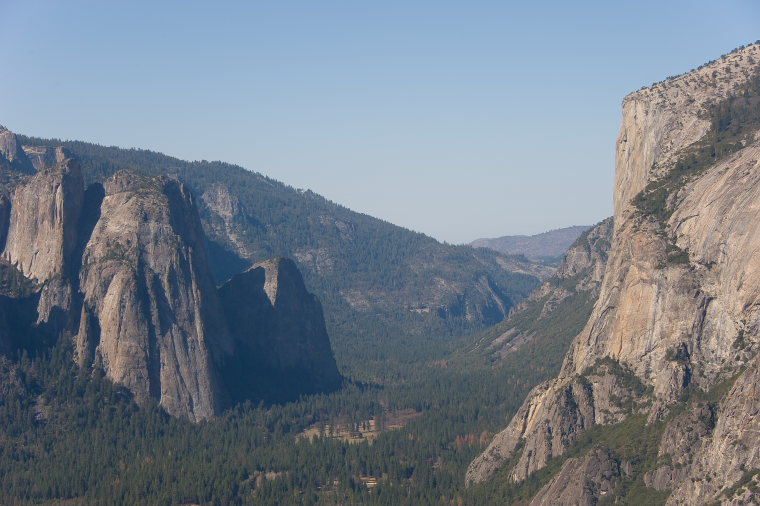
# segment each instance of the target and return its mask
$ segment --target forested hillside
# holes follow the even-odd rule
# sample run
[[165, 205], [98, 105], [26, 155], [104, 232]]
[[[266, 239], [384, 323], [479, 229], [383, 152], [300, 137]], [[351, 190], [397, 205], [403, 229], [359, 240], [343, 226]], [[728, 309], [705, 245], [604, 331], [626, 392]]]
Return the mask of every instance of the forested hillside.
[[149, 175], [165, 174], [182, 180], [196, 196], [203, 225], [209, 240], [209, 258], [218, 284], [253, 263], [279, 255], [294, 259], [303, 273], [307, 285], [321, 300], [338, 362], [347, 373], [353, 374], [352, 364], [361, 361], [364, 367], [385, 359], [402, 345], [404, 355], [413, 354], [418, 346], [446, 346], [451, 337], [474, 331], [502, 320], [514, 304], [528, 295], [538, 284], [537, 276], [546, 276], [546, 269], [521, 257], [509, 257], [490, 250], [443, 244], [429, 237], [347, 209], [311, 192], [294, 189], [267, 177], [230, 164], [204, 161], [188, 162], [150, 151], [100, 146], [83, 142], [42, 139], [19, 136], [19, 142], [27, 146], [62, 145], [80, 160], [86, 183], [101, 181], [121, 169], [129, 169]]

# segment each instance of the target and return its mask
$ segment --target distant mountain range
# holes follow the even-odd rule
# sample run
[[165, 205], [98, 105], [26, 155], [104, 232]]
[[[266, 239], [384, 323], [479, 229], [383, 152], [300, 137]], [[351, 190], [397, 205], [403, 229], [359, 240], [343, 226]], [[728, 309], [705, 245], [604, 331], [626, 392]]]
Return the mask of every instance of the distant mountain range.
[[534, 235], [512, 235], [495, 238], [481, 238], [470, 243], [471, 246], [488, 248], [508, 255], [523, 255], [529, 259], [536, 260], [559, 259], [582, 233], [591, 228], [591, 226], [571, 226]]

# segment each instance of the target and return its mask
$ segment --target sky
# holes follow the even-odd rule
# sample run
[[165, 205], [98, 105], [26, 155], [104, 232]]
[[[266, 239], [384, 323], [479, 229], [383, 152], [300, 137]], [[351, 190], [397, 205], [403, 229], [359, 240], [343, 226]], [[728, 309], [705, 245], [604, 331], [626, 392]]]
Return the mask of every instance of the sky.
[[624, 96], [640, 87], [689, 70], [760, 37], [760, 3], [756, 0], [685, 0], [618, 2], [411, 1], [160, 1], [0, 0], [0, 125], [22, 134], [155, 150], [186, 160], [223, 160], [262, 173], [297, 188], [309, 189], [345, 206], [455, 244], [483, 237], [537, 233], [566, 226], [592, 224], [611, 214], [615, 143]]

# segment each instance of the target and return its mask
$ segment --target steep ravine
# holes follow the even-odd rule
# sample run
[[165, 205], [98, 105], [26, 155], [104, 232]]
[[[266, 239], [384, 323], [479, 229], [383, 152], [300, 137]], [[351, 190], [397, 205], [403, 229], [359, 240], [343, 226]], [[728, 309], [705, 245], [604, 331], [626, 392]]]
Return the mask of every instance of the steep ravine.
[[599, 293], [613, 231], [613, 219], [608, 218], [582, 233], [567, 251], [556, 272], [528, 297], [514, 308], [508, 318], [483, 334], [476, 344], [473, 351], [484, 354], [492, 361], [498, 361], [515, 352], [528, 343], [540, 344], [549, 349], [561, 349], [562, 354], [569, 344], [569, 340], [578, 332], [590, 314]]
[[[641, 460], [621, 475], [619, 489], [607, 478], [589, 504], [637, 492], [670, 504], [740, 504], [739, 500], [753, 501], [760, 450], [755, 439], [757, 430], [756, 356], [760, 318], [760, 237], [755, 228], [760, 219], [760, 147], [758, 125], [760, 44], [741, 49], [689, 73], [629, 95], [623, 102], [623, 119], [617, 143], [615, 196], [615, 230], [600, 294], [588, 322], [573, 341], [558, 377], [535, 388], [508, 426], [471, 465], [467, 473], [468, 484], [485, 482], [510, 461], [507, 479], [517, 484], [565, 453], [577, 438], [591, 427], [614, 427], [625, 420], [642, 420], [632, 428], [655, 436], [657, 459]], [[702, 432], [697, 442], [684, 448], [673, 436], [677, 425], [681, 432]], [[610, 467], [580, 465], [591, 484]], [[566, 478], [560, 472], [533, 501], [541, 505], [550, 489]], [[582, 497], [564, 495], [551, 504], [577, 504]], [[731, 489], [741, 479], [747, 486]]]

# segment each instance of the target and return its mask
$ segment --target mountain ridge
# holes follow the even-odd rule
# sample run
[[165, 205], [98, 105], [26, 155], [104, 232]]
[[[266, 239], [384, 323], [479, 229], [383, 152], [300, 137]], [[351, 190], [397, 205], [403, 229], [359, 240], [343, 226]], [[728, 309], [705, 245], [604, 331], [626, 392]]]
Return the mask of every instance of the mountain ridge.
[[486, 247], [506, 254], [517, 255], [523, 255], [530, 259], [538, 261], [545, 260], [553, 260], [562, 257], [567, 250], [582, 233], [592, 227], [584, 225], [559, 228], [532, 235], [510, 235], [493, 238], [481, 238], [468, 243], [474, 247]]
[[[276, 256], [292, 258], [302, 272], [307, 283], [321, 300], [337, 357], [344, 367], [353, 369], [347, 361], [349, 347], [361, 346], [368, 361], [377, 361], [391, 350], [398, 350], [435, 336], [440, 346], [447, 346], [462, 333], [473, 332], [502, 320], [514, 304], [525, 297], [550, 271], [546, 266], [515, 256], [508, 256], [487, 250], [443, 244], [432, 238], [350, 210], [309, 191], [300, 191], [267, 177], [230, 164], [211, 162], [187, 162], [146, 150], [127, 150], [74, 141], [62, 141], [63, 146], [79, 158], [87, 184], [101, 181], [119, 169], [128, 169], [154, 176], [164, 174], [182, 180], [196, 196], [202, 223], [207, 236], [211, 266], [217, 285], [257, 262]], [[30, 148], [51, 143], [46, 140], [19, 136], [19, 142]], [[416, 340], [398, 339], [401, 335], [420, 337]], [[385, 346], [388, 340], [396, 340], [398, 345]]]

